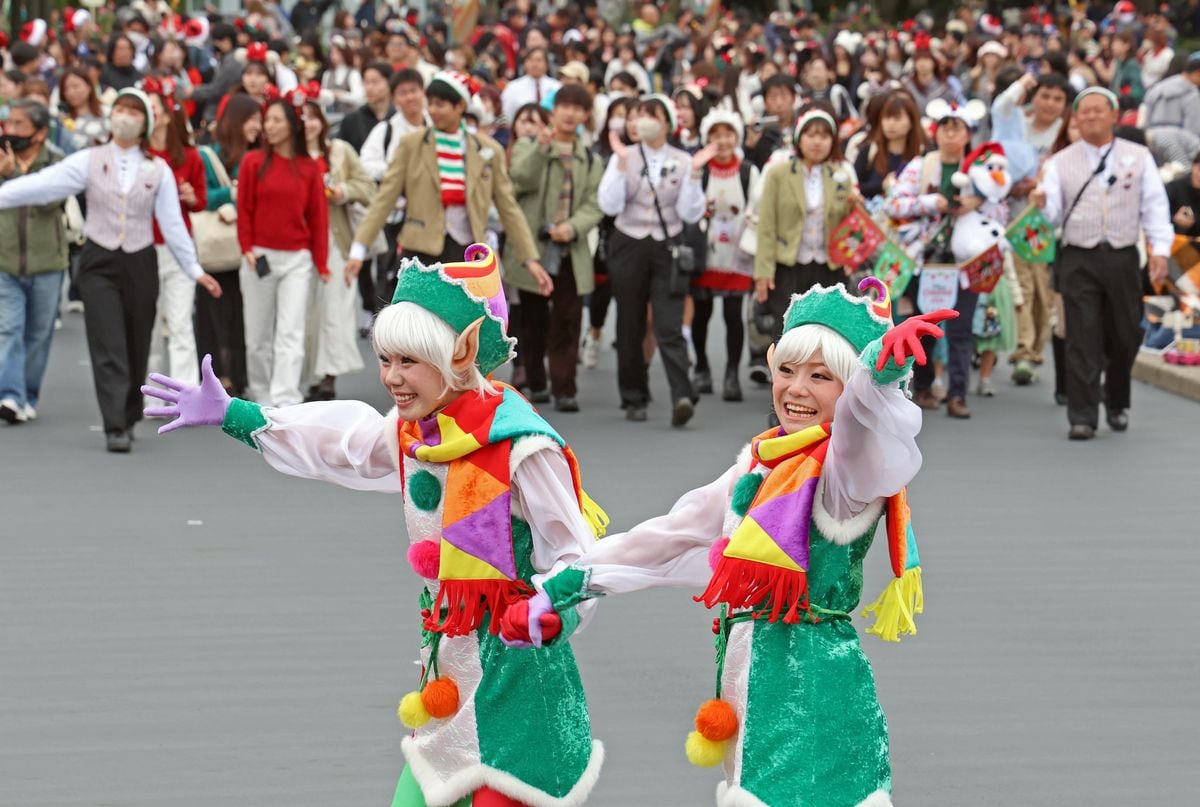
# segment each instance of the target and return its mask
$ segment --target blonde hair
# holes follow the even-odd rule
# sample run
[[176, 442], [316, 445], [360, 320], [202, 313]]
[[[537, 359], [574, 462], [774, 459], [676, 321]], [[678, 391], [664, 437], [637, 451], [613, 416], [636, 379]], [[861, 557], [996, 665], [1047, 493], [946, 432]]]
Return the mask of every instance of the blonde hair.
[[453, 363], [454, 350], [458, 335], [443, 319], [414, 303], [400, 302], [386, 307], [380, 312], [373, 327], [372, 343], [379, 356], [405, 356], [432, 366], [438, 370], [445, 384], [444, 392], [454, 391], [461, 392], [475, 391], [481, 394], [498, 394], [497, 390], [474, 364], [465, 372], [456, 372]]
[[785, 333], [776, 345], [772, 358], [772, 372], [777, 371], [780, 366], [786, 363], [802, 364], [811, 360], [819, 353], [822, 361], [842, 383], [846, 383], [859, 364], [859, 355], [848, 340], [826, 326], [815, 324], [807, 324], [793, 328]]

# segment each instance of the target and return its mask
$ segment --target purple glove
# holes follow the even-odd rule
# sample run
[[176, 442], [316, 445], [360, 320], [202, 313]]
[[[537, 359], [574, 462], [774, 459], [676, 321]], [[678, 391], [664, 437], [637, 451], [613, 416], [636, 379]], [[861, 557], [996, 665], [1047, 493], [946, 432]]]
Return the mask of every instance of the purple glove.
[[175, 405], [145, 409], [145, 414], [150, 417], [176, 417], [173, 421], [159, 428], [157, 433], [164, 434], [184, 426], [222, 425], [227, 410], [232, 400], [213, 372], [211, 355], [205, 355], [201, 367], [202, 379], [199, 387], [156, 373], [151, 373], [148, 380], [163, 386], [142, 385], [141, 390], [144, 394]]

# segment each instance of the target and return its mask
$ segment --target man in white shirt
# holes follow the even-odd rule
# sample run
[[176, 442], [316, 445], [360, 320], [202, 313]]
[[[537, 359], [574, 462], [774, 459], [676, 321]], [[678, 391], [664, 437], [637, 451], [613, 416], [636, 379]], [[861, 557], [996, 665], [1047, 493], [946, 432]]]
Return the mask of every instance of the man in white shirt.
[[[373, 128], [363, 145], [360, 156], [361, 162], [369, 175], [378, 183], [382, 180], [402, 138], [409, 133], [431, 125], [426, 109], [423, 78], [417, 70], [409, 68], [393, 74], [390, 80], [392, 104], [396, 111], [389, 119], [378, 124]], [[391, 298], [395, 288], [396, 276], [395, 256], [397, 236], [402, 225], [406, 199], [403, 195], [397, 198], [395, 209], [383, 229], [388, 250], [374, 259], [375, 273], [374, 288], [370, 296], [376, 307]]]
[[1056, 284], [1063, 297], [1066, 324], [1067, 392], [1071, 440], [1089, 440], [1096, 434], [1103, 373], [1107, 423], [1114, 432], [1127, 430], [1132, 368], [1142, 336], [1142, 278], [1136, 241], [1141, 230], [1147, 241], [1149, 281], [1157, 285], [1167, 277], [1167, 263], [1174, 237], [1166, 192], [1148, 149], [1112, 135], [1119, 113], [1117, 96], [1107, 89], [1092, 87], [1076, 98], [1074, 115], [1082, 138], [1046, 162], [1041, 186], [1030, 195], [1051, 223], [1062, 226]]
[[506, 119], [511, 123], [520, 107], [530, 103], [540, 103], [561, 86], [559, 81], [547, 75], [549, 70], [549, 59], [546, 50], [539, 47], [528, 49], [524, 55], [522, 63], [524, 74], [507, 85], [501, 96], [502, 110]]

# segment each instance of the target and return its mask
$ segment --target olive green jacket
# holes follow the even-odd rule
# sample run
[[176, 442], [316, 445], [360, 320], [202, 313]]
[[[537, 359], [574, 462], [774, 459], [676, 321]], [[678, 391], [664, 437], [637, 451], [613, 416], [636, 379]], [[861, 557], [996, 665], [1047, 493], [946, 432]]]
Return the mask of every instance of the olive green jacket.
[[[795, 156], [786, 162], [775, 165], [766, 172], [760, 204], [754, 274], [755, 278], [774, 278], [777, 263], [788, 266], [795, 264], [804, 230], [807, 206], [804, 187], [803, 166]], [[824, 238], [828, 241], [829, 236], [852, 209], [851, 199], [856, 182], [852, 168], [843, 162], [828, 162], [821, 165], [823, 190]]]
[[[509, 172], [516, 198], [537, 241], [539, 260], [543, 259], [548, 241], [536, 238], [546, 225], [553, 223], [557, 210], [559, 189], [563, 184], [562, 162], [554, 155], [553, 147], [542, 148], [534, 138], [521, 138], [514, 144]], [[576, 139], [573, 144], [572, 165], [572, 198], [568, 221], [575, 233], [574, 241], [564, 245], [570, 258], [578, 295], [586, 295], [594, 290], [593, 256], [588, 243], [588, 235], [599, 223], [603, 216], [598, 203], [598, 190], [604, 167], [602, 160], [594, 155]], [[538, 288], [536, 280], [509, 247], [504, 254], [505, 280], [510, 286], [529, 292], [536, 292]]]
[[[23, 206], [0, 211], [0, 271], [17, 277], [67, 269], [68, 263], [68, 251], [63, 218], [64, 202], [58, 201], [40, 206]], [[28, 171], [24, 173], [18, 165], [10, 177], [0, 177], [0, 184], [28, 173], [34, 173], [51, 164], [61, 160], [61, 156], [52, 150], [48, 144], [43, 144]]]

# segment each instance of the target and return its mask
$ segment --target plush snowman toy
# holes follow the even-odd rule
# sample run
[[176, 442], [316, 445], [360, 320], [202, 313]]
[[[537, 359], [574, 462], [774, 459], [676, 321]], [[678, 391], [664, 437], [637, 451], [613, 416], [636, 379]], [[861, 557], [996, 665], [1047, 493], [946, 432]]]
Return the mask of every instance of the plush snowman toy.
[[955, 261], [961, 264], [977, 256], [996, 243], [1000, 243], [1003, 249], [1008, 249], [1005, 233], [1008, 216], [1008, 207], [1005, 201], [1013, 185], [1003, 147], [997, 142], [986, 142], [965, 155], [961, 171], [955, 174], [951, 180], [964, 196], [974, 195], [983, 197], [984, 201], [980, 207], [955, 219], [951, 240], [951, 248]]

